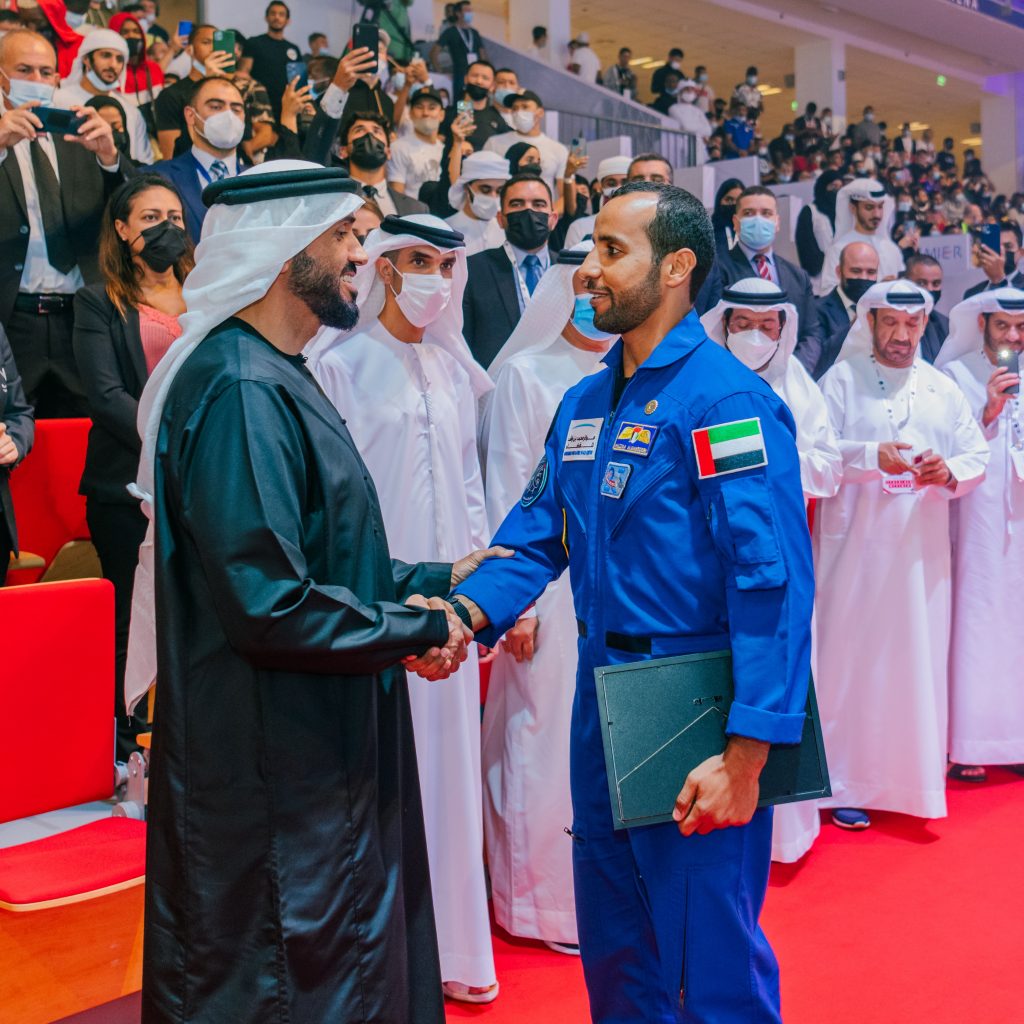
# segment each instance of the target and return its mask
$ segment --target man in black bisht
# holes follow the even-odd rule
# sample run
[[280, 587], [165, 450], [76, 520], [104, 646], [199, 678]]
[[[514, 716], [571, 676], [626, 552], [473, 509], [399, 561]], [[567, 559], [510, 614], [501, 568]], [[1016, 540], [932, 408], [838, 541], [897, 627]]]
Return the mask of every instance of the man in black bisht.
[[[438, 679], [456, 670], [471, 636], [441, 597], [489, 553], [479, 551], [455, 564], [408, 565], [391, 560], [374, 486], [340, 417], [307, 371], [300, 351], [321, 324], [349, 328], [356, 322], [350, 275], [366, 257], [352, 232], [352, 214], [362, 201], [343, 172], [280, 160], [208, 187], [203, 199], [210, 208], [195, 270], [185, 285], [184, 336], [154, 372], [139, 409], [144, 438], [139, 490], [151, 495], [155, 540], [157, 694], [150, 791], [142, 1019], [147, 1024], [251, 1024], [288, 1021], [298, 1024], [443, 1024], [444, 1011], [404, 667]], [[137, 584], [137, 610], [153, 596]]]

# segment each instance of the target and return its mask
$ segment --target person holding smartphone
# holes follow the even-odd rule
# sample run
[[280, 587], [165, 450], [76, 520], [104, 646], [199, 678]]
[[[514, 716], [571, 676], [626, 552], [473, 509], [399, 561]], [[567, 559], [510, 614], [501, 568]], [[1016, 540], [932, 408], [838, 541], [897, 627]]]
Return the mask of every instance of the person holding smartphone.
[[265, 11], [267, 33], [248, 38], [244, 47], [244, 56], [252, 59], [251, 73], [253, 78], [265, 86], [276, 118], [280, 116], [282, 98], [288, 81], [286, 64], [301, 60], [301, 47], [285, 38], [285, 30], [290, 21], [290, 8], [281, 0], [271, 0]]
[[964, 392], [992, 452], [984, 480], [961, 501], [953, 530], [953, 613], [949, 664], [950, 680], [949, 776], [963, 781], [981, 783], [987, 778], [985, 765], [1024, 765], [1024, 694], [1020, 686], [1020, 667], [1024, 652], [1018, 613], [1020, 582], [1024, 577], [1024, 411], [1021, 404], [1019, 362], [1024, 343], [1024, 289], [1000, 288], [982, 292], [952, 308], [950, 334], [936, 363]]
[[1015, 221], [1005, 220], [999, 226], [999, 251], [980, 241], [975, 247], [974, 253], [977, 264], [984, 272], [985, 279], [965, 291], [963, 299], [969, 299], [984, 291], [1004, 287], [1024, 288], [1024, 272], [1018, 271], [1018, 261], [1020, 257], [1022, 241], [1021, 227]]

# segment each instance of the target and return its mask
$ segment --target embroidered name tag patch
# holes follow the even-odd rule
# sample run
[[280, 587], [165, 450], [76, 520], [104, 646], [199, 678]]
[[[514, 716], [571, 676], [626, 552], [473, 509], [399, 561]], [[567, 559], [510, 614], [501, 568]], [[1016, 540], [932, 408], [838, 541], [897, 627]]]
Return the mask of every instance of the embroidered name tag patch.
[[656, 426], [630, 422], [623, 422], [619, 426], [613, 446], [613, 450], [643, 457], [648, 456], [659, 428]]
[[768, 465], [768, 460], [759, 417], [730, 422], [692, 431], [692, 436], [700, 480]]
[[629, 477], [633, 469], [632, 465], [614, 462], [609, 462], [604, 473], [600, 490], [602, 496], [618, 499], [622, 497]]
[[570, 422], [567, 436], [562, 455], [562, 461], [595, 461], [597, 446], [604, 420], [598, 419], [577, 419]]
[[546, 455], [541, 458], [534, 471], [521, 498], [521, 505], [524, 509], [532, 506], [544, 491], [547, 484], [549, 473], [549, 467]]

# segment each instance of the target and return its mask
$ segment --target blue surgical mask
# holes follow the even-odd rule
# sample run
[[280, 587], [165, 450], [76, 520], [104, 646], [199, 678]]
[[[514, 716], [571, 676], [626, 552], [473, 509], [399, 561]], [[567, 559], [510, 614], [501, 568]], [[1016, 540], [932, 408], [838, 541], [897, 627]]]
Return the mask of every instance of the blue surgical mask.
[[472, 11], [468, 11], [463, 14], [463, 21], [466, 26], [472, 25], [474, 18], [474, 14]]
[[517, 94], [516, 90], [505, 88], [495, 89], [494, 98], [497, 103], [502, 106], [506, 106], [508, 98]]
[[774, 241], [776, 233], [776, 226], [773, 220], [757, 215], [741, 218], [739, 235], [740, 241], [752, 249], [761, 250], [770, 246]]
[[617, 336], [597, 330], [594, 324], [594, 312], [589, 295], [575, 295], [572, 323], [576, 330], [585, 337], [596, 342], [603, 342], [610, 341]]
[[56, 86], [51, 83], [21, 79], [11, 79], [4, 73], [8, 80], [8, 87], [6, 91], [7, 99], [13, 107], [18, 107], [33, 101], [38, 101], [43, 105], [51, 105]]

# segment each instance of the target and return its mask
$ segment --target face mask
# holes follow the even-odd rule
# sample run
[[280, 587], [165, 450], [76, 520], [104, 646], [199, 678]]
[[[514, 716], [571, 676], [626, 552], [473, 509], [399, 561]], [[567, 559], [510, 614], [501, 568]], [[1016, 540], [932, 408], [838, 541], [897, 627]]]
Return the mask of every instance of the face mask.
[[741, 218], [740, 222], [739, 239], [750, 248], [758, 250], [764, 249], [773, 243], [776, 232], [776, 227], [773, 221], [758, 215]]
[[43, 105], [51, 105], [55, 89], [53, 84], [42, 82], [18, 79], [12, 79], [8, 78], [8, 88], [6, 92], [7, 99], [13, 107], [18, 107], [33, 101], [39, 101]]
[[851, 278], [842, 281], [842, 287], [847, 296], [855, 303], [859, 301], [870, 287], [877, 283], [875, 280], [863, 278]]
[[474, 15], [473, 11], [468, 11], [463, 13], [463, 22], [466, 26], [473, 24]]
[[576, 200], [575, 215], [577, 218], [585, 216], [589, 208], [589, 198], [585, 196], [577, 196]]
[[125, 132], [112, 131], [113, 142], [118, 151], [128, 155], [129, 153], [129, 141], [128, 134]]
[[118, 84], [117, 80], [111, 83], [104, 82], [92, 68], [88, 68], [85, 73], [86, 79], [91, 83], [93, 87], [102, 92], [108, 92], [116, 89]]
[[500, 88], [495, 89], [494, 96], [495, 101], [500, 105], [505, 106], [508, 99], [512, 96], [518, 94], [515, 90], [507, 88]]
[[536, 116], [534, 112], [526, 110], [517, 110], [512, 113], [512, 123], [515, 130], [522, 134], [527, 134], [533, 130], [535, 126]]
[[912, 204], [908, 201], [901, 201], [897, 204], [897, 208], [899, 212], [910, 212]]
[[245, 129], [244, 121], [230, 110], [222, 110], [205, 119], [201, 129], [201, 135], [213, 147], [223, 150], [231, 150], [236, 148], [242, 140]]
[[415, 131], [420, 134], [425, 135], [430, 135], [436, 133], [440, 124], [440, 119], [435, 117], [420, 117], [411, 119]]
[[615, 186], [611, 187], [602, 189], [602, 195], [605, 200], [610, 199], [618, 190], [619, 186]]
[[543, 211], [525, 210], [518, 210], [507, 215], [506, 236], [511, 244], [522, 250], [531, 251], [541, 248], [547, 241], [550, 234], [549, 215]]
[[789, 183], [792, 179], [792, 174], [778, 174], [777, 179], [779, 183]]
[[370, 134], [366, 134], [355, 139], [350, 146], [350, 161], [361, 169], [370, 171], [378, 169], [385, 164], [388, 158], [385, 145], [381, 140]]
[[424, 275], [402, 274], [395, 269], [395, 273], [402, 277], [402, 291], [397, 293], [391, 288], [399, 308], [407, 320], [416, 327], [422, 328], [435, 321], [448, 305], [451, 298], [452, 281], [437, 274]]
[[65, 18], [67, 23], [70, 28], [75, 29], [79, 27], [85, 23], [86, 17], [85, 13], [77, 14], [70, 11], [65, 11]]
[[396, 72], [391, 79], [391, 83], [396, 91], [400, 91], [405, 86], [406, 80], [406, 74], [403, 72]]
[[526, 162], [519, 165], [518, 173], [531, 174], [535, 174], [539, 176], [541, 171], [541, 166], [539, 163], [531, 162]]
[[148, 16], [143, 16], [139, 15], [137, 19], [144, 30], [148, 31], [152, 25], [155, 19]]
[[594, 311], [588, 295], [575, 295], [574, 308], [571, 321], [576, 330], [585, 337], [595, 342], [606, 342], [611, 340], [617, 335], [611, 335], [597, 329], [594, 325]]
[[760, 329], [752, 329], [728, 334], [726, 338], [728, 350], [749, 368], [755, 371], [766, 365], [778, 349], [780, 342], [772, 339]]
[[941, 298], [942, 294], [942, 288], [938, 289], [926, 289], [932, 297], [934, 305], [937, 306]]
[[140, 236], [144, 242], [144, 247], [139, 255], [150, 268], [158, 273], [163, 273], [180, 260], [187, 250], [187, 238], [184, 230], [167, 219], [144, 230]]
[[483, 221], [490, 221], [496, 216], [500, 209], [500, 201], [498, 197], [493, 195], [487, 196], [470, 192], [470, 203], [473, 214], [479, 219]]
[[756, 86], [758, 80], [756, 76], [750, 75], [752, 76], [747, 76], [746, 80], [746, 84], [750, 86]]
[[206, 68], [204, 63], [192, 57], [191, 63], [193, 70], [201, 76], [206, 76]]
[[699, 83], [703, 84], [707, 82], [709, 76], [705, 73], [701, 73], [697, 79]]
[[1015, 271], [1016, 267], [1016, 252], [1007, 252], [1004, 257], [1004, 269], [1006, 274], [1009, 275]]
[[698, 96], [693, 91], [687, 90], [680, 94], [681, 102], [685, 104], [694, 104]]
[[784, 137], [785, 141], [792, 143], [795, 141], [795, 135], [791, 134], [786, 134]]
[[489, 94], [489, 90], [481, 85], [474, 83], [466, 83], [464, 88], [466, 93], [472, 101], [479, 102], [485, 100]]
[[680, 70], [681, 66], [681, 62], [677, 60], [672, 60], [669, 65], [672, 69], [676, 70]]
[[134, 59], [141, 53], [143, 40], [135, 38], [125, 39], [129, 53], [129, 59]]

